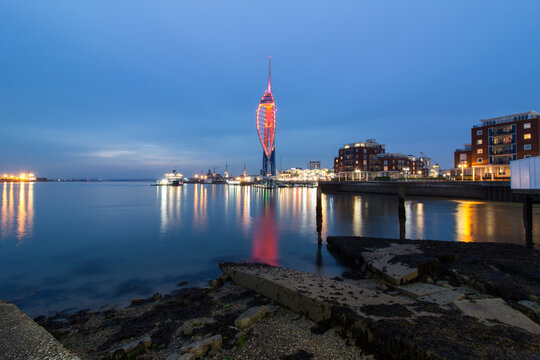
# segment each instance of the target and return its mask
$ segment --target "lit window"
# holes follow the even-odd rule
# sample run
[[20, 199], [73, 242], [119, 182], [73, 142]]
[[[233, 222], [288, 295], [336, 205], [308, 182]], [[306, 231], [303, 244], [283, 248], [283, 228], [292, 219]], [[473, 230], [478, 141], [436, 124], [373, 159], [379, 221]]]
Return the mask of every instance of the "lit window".
[[476, 135], [482, 135], [483, 133], [483, 131], [481, 130], [477, 130]]
[[531, 135], [529, 132], [528, 134], [524, 134], [524, 139], [531, 139]]
[[483, 162], [483, 158], [478, 158], [477, 161], [478, 163], [482, 163]]
[[483, 143], [482, 139], [478, 139], [477, 141], [477, 145], [481, 145]]
[[525, 145], [524, 146], [524, 150], [531, 150], [531, 144], [527, 144]]
[[483, 153], [483, 149], [477, 149], [477, 154], [482, 154]]
[[531, 123], [524, 123], [523, 126], [524, 129], [530, 129], [531, 127]]

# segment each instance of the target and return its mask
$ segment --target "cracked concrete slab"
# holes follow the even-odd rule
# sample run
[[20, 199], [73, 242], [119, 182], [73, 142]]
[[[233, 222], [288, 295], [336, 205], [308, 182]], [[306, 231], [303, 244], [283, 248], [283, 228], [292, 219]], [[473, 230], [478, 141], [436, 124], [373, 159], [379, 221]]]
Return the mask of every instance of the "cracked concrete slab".
[[360, 283], [344, 282], [326, 278], [313, 274], [261, 264], [221, 263], [220, 267], [236, 284], [255, 291], [287, 307], [316, 321], [326, 321], [343, 328], [363, 350], [373, 353], [379, 358], [438, 359], [475, 359], [482, 358], [505, 359], [535, 359], [540, 357], [540, 336], [526, 331], [519, 327], [501, 322], [493, 326], [489, 326], [452, 308], [445, 309], [435, 304], [406, 297], [402, 295], [392, 296], [378, 289], [363, 287]]
[[371, 249], [371, 251], [362, 252], [361, 256], [370, 268], [378, 272], [387, 280], [393, 284], [402, 284], [415, 279], [418, 275], [418, 268], [395, 260], [397, 256], [416, 254], [421, 253], [418, 247], [419, 246], [407, 244], [391, 244], [391, 247]]
[[489, 299], [467, 300], [459, 300], [453, 302], [454, 306], [458, 309], [465, 315], [473, 317], [479, 320], [483, 323], [490, 326], [495, 325], [499, 322], [512, 326], [518, 327], [536, 335], [540, 335], [540, 326], [524, 315], [507, 305], [505, 301], [499, 298], [487, 298]]
[[47, 359], [70, 360], [79, 360], [79, 358], [68, 351], [49, 333], [42, 327], [35, 322], [14, 305], [0, 300], [0, 353], [2, 360], [16, 360], [25, 359], [30, 360]]

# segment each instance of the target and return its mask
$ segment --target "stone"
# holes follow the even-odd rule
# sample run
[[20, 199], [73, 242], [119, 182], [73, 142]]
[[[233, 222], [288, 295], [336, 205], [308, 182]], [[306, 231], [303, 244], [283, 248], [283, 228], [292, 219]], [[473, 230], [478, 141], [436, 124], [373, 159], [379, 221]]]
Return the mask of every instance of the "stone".
[[154, 302], [159, 300], [162, 299], [162, 294], [158, 292], [157, 292], [151, 296], [150, 300]]
[[381, 274], [387, 280], [393, 284], [403, 284], [418, 278], [418, 271], [417, 267], [402, 263], [393, 261], [396, 256], [403, 255], [417, 254], [421, 252], [416, 245], [404, 244], [390, 244], [389, 247], [375, 249], [372, 251], [362, 253], [361, 256], [371, 269]]
[[135, 350], [141, 346], [146, 347], [144, 348], [149, 347], [152, 343], [152, 341], [150, 336], [146, 336], [144, 337], [139, 339], [125, 344], [110, 351], [110, 354], [111, 358], [122, 356], [122, 354], [127, 354]]
[[251, 307], [239, 316], [235, 321], [235, 326], [241, 329], [245, 329], [261, 319], [267, 314], [269, 313], [270, 309], [266, 304], [261, 306]]
[[185, 328], [183, 332], [184, 337], [191, 337], [193, 334], [194, 330], [193, 326], [189, 326]]
[[134, 306], [138, 306], [143, 304], [146, 303], [146, 299], [140, 298], [136, 298], [131, 300], [131, 305]]
[[197, 341], [196, 342], [182, 347], [180, 352], [184, 354], [189, 353], [194, 355], [193, 359], [197, 359], [205, 355], [210, 348], [216, 349], [220, 349], [222, 345], [222, 335], [217, 335]]
[[540, 335], [540, 325], [534, 322], [523, 314], [507, 305], [505, 301], [500, 298], [487, 298], [489, 299], [469, 300], [464, 300], [454, 301], [453, 305], [465, 315], [476, 318], [481, 322], [487, 325], [494, 325], [501, 323], [511, 326], [520, 328], [536, 335]]
[[465, 294], [453, 290], [445, 289], [442, 291], [436, 292], [428, 295], [422, 296], [418, 298], [419, 300], [434, 303], [441, 306], [445, 306], [450, 305], [456, 300], [460, 300], [465, 298]]
[[184, 355], [177, 353], [172, 353], [174, 354], [170, 354], [166, 359], [167, 360], [192, 360], [196, 359], [194, 354], [190, 353], [182, 354]]
[[418, 298], [424, 296], [433, 294], [442, 291], [447, 290], [444, 288], [436, 285], [425, 283], [413, 283], [400, 286], [396, 286], [395, 289], [399, 291], [405, 295], [414, 298]]
[[183, 281], [179, 282], [176, 286], [184, 286], [188, 285], [188, 281]]
[[525, 307], [540, 317], [540, 305], [534, 302], [527, 300], [522, 300], [517, 303]]
[[194, 354], [190, 353], [185, 353], [187, 354], [184, 354], [177, 359], [179, 360], [195, 360], [196, 358]]

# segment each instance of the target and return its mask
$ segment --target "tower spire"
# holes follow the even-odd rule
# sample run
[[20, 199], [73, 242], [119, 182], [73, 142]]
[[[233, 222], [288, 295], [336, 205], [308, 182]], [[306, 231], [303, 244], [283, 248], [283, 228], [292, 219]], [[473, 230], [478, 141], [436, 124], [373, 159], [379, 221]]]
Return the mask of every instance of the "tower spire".
[[268, 85], [267, 92], [271, 93], [271, 55], [269, 55], [269, 68], [268, 81]]

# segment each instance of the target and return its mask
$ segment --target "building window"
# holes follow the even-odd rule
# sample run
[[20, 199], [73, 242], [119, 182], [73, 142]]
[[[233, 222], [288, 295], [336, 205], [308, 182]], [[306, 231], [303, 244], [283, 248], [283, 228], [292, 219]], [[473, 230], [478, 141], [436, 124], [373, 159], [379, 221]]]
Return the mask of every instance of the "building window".
[[477, 130], [476, 135], [482, 135], [483, 133], [483, 131], [481, 130]]
[[467, 154], [465, 153], [461, 153], [460, 156], [460, 161], [466, 161], [467, 159]]
[[477, 141], [477, 145], [482, 145], [483, 142], [482, 139], [478, 139]]
[[483, 153], [483, 149], [477, 149], [477, 154], [482, 154]]
[[529, 132], [528, 134], [524, 134], [524, 139], [531, 139], [531, 135]]
[[483, 162], [483, 158], [478, 158], [477, 161], [478, 163], [482, 163]]
[[525, 145], [524, 146], [524, 150], [531, 150], [531, 144], [527, 144]]
[[531, 123], [524, 123], [523, 126], [524, 129], [530, 129], [531, 127]]
[[529, 158], [532, 156], [530, 155], [525, 155], [524, 158]]

